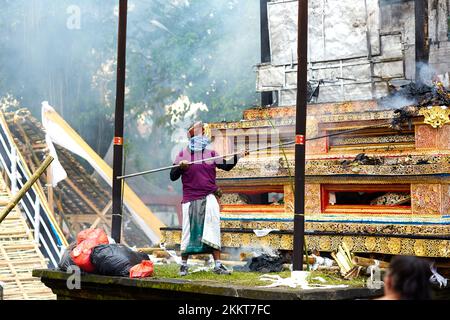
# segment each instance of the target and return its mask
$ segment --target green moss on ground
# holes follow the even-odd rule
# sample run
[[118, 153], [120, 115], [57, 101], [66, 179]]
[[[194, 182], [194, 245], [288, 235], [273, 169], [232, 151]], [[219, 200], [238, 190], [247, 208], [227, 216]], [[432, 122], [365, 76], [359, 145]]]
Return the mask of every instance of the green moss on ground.
[[[194, 281], [225, 283], [244, 286], [252, 286], [250, 287], [268, 285], [272, 282], [266, 281], [261, 281], [260, 277], [264, 273], [254, 272], [239, 272], [235, 271], [230, 275], [218, 275], [211, 272], [204, 271], [193, 273], [192, 272], [196, 267], [190, 267], [190, 273], [186, 276], [182, 277], [178, 275], [179, 269], [179, 265], [175, 264], [170, 264], [166, 265], [154, 265], [154, 279], [180, 279]], [[345, 280], [340, 276], [338, 272], [326, 271], [312, 271], [309, 278], [309, 283], [314, 284], [339, 285], [348, 285], [352, 287], [364, 287], [366, 279], [365, 277], [359, 277], [352, 280]], [[284, 272], [270, 273], [272, 275], [278, 275], [283, 278], [287, 278], [290, 277], [290, 271], [282, 271]], [[316, 279], [316, 277], [321, 277], [327, 281], [323, 283]]]

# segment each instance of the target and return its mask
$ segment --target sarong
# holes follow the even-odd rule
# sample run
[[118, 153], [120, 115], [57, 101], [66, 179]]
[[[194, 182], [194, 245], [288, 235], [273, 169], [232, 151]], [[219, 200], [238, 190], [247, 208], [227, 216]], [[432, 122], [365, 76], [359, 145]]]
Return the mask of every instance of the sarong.
[[182, 227], [181, 252], [186, 255], [191, 254], [210, 253], [214, 250], [220, 250], [221, 246], [220, 225], [220, 207], [216, 198], [213, 194], [207, 195], [207, 197], [189, 202], [182, 205], [183, 220]]

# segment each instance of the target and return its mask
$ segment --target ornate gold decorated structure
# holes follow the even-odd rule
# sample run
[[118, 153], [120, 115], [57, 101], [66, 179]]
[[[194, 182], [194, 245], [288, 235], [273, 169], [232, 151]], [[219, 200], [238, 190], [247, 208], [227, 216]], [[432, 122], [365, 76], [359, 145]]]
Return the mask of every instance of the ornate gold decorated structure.
[[[422, 68], [420, 81], [412, 82], [407, 79], [418, 79], [418, 60], [414, 60], [415, 36], [414, 22], [418, 13], [411, 1], [358, 1], [342, 0], [337, 4], [310, 0], [310, 16], [308, 40], [308, 99], [315, 102], [307, 106], [305, 208], [307, 250], [336, 251], [343, 241], [352, 252], [394, 255], [398, 254], [450, 258], [450, 139], [449, 44], [447, 23], [437, 22], [436, 18], [449, 16], [449, 7], [429, 4], [427, 18], [430, 34], [440, 39], [430, 46], [427, 69]], [[222, 154], [229, 154], [244, 146], [253, 149], [295, 140], [295, 105], [297, 94], [297, 63], [293, 49], [297, 46], [298, 1], [274, 1], [267, 1], [267, 10], [261, 10], [262, 20], [268, 23], [262, 30], [261, 55], [263, 61], [256, 66], [256, 90], [261, 93], [261, 103], [270, 107], [245, 109], [242, 121], [210, 123], [215, 149]], [[222, 242], [225, 247], [266, 246], [292, 251], [294, 150], [292, 145], [284, 150], [272, 149], [252, 153], [243, 159], [229, 172], [218, 171], [218, 182], [225, 193], [222, 199]], [[180, 230], [166, 228], [163, 232], [167, 245], [179, 243]], [[428, 68], [433, 74], [426, 75]]]
[[[308, 118], [305, 200], [306, 223], [305, 228], [308, 250], [335, 251], [344, 242], [350, 250], [357, 253], [396, 254], [436, 257], [450, 257], [450, 124], [443, 120], [442, 113], [448, 115], [447, 109], [439, 107], [424, 110], [411, 119], [410, 125], [403, 125], [400, 131], [390, 128], [394, 111], [383, 108], [375, 101], [355, 101], [342, 103], [314, 104], [308, 105]], [[239, 161], [236, 167], [228, 172], [218, 171], [218, 182], [224, 193], [222, 200], [222, 243], [224, 247], [243, 247], [266, 246], [283, 250], [292, 250], [293, 224], [293, 199], [292, 184], [294, 172], [294, 150], [292, 146], [282, 150], [273, 149], [253, 153]], [[294, 140], [295, 107], [273, 107], [269, 108], [253, 108], [245, 111], [243, 120], [235, 122], [210, 123], [215, 149], [224, 154], [229, 154], [244, 143], [247, 148]], [[163, 230], [164, 240], [168, 246], [180, 244], [180, 229], [173, 228]], [[262, 236], [257, 236], [257, 230], [264, 231]]]

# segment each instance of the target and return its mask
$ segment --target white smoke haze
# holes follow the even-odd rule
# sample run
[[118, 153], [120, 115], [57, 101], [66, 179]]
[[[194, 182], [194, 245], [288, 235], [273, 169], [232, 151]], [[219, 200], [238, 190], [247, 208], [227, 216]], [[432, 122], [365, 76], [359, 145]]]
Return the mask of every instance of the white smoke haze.
[[[390, 82], [398, 92], [386, 97], [381, 98], [382, 104], [381, 106], [387, 109], [397, 109], [408, 106], [416, 105], [421, 98], [422, 85], [433, 87], [435, 81], [442, 81], [445, 87], [448, 87], [449, 83], [449, 73], [439, 75], [435, 68], [426, 63], [421, 62], [417, 64], [419, 75], [417, 81], [397, 79], [393, 80]], [[405, 96], [405, 92], [402, 92], [402, 88], [410, 85], [415, 85], [416, 89], [415, 92], [407, 92], [409, 96]]]
[[208, 112], [208, 107], [203, 103], [192, 103], [186, 95], [182, 95], [172, 104], [165, 106], [166, 114], [169, 116], [171, 124], [174, 129], [171, 135], [170, 141], [172, 146], [170, 159], [174, 160], [181, 149], [187, 145], [188, 141], [186, 130], [196, 119], [199, 119], [201, 114]]
[[399, 109], [404, 107], [413, 105], [417, 103], [417, 100], [412, 99], [408, 99], [400, 95], [393, 95], [395, 96], [389, 98], [389, 103], [386, 104], [386, 108], [389, 109]]
[[421, 82], [429, 86], [433, 86], [433, 80], [437, 78], [436, 77], [438, 74], [436, 70], [431, 66], [426, 63], [420, 62], [417, 64], [419, 71], [419, 78]]
[[[192, 120], [215, 121], [230, 120], [239, 121], [244, 109], [254, 105], [260, 100], [255, 90], [254, 64], [260, 63], [259, 0], [151, 0], [141, 1], [129, 0], [128, 20], [125, 137], [127, 148], [126, 173], [137, 172], [171, 164], [171, 150], [184, 134], [185, 126]], [[0, 97], [10, 96], [18, 100], [21, 107], [27, 107], [39, 119], [41, 101], [48, 101], [100, 156], [107, 155], [113, 136], [117, 43], [117, 0], [17, 0], [5, 2], [0, 13]], [[148, 187], [135, 191], [166, 190], [171, 184], [166, 171], [158, 175], [145, 177]], [[175, 116], [166, 109], [184, 99], [188, 101], [186, 110]], [[133, 178], [128, 182], [133, 185]]]
[[[127, 69], [125, 112], [125, 127], [124, 164], [125, 174], [171, 165], [173, 153], [187, 146], [186, 127], [195, 120], [211, 121], [232, 120], [238, 121], [242, 115], [241, 111], [256, 104], [259, 97], [255, 90], [254, 65], [260, 61], [259, 31], [259, 0], [195, 0], [152, 0], [138, 1], [130, 0], [128, 10]], [[0, 106], [27, 107], [39, 120], [41, 101], [48, 101], [100, 156], [112, 166], [112, 149], [116, 80], [117, 31], [118, 13], [117, 0], [16, 0], [4, 2], [0, 14]], [[181, 193], [181, 182], [172, 183], [169, 178], [169, 171], [149, 176], [143, 176], [127, 180], [128, 185], [140, 196], [162, 197], [177, 200]], [[149, 206], [168, 226], [177, 226], [176, 214], [165, 220], [171, 212], [159, 212], [159, 202]], [[86, 169], [92, 172], [92, 168], [86, 165]]]
[[170, 2], [173, 6], [178, 7], [184, 6], [188, 7], [190, 4], [189, 0], [170, 0]]

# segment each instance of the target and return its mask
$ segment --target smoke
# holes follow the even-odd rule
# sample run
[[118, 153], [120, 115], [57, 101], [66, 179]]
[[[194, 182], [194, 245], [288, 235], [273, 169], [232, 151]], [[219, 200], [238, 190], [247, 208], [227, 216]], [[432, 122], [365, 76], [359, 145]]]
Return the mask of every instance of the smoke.
[[439, 75], [433, 67], [425, 63], [419, 63], [417, 69], [419, 74], [417, 81], [403, 80], [392, 80], [390, 83], [393, 88], [393, 92], [389, 95], [380, 99], [380, 105], [386, 108], [393, 109], [399, 109], [408, 106], [417, 105], [423, 98], [425, 94], [431, 92], [431, 87], [434, 85], [433, 82], [438, 81], [443, 81], [444, 85], [448, 86], [448, 73], [444, 75]]
[[419, 74], [418, 81], [426, 85], [431, 86], [433, 85], [433, 82], [436, 78], [438, 74], [436, 70], [431, 66], [428, 64], [421, 62], [420, 61], [417, 65], [417, 69], [419, 70]]
[[392, 96], [384, 98], [381, 99], [382, 103], [382, 107], [383, 105], [389, 109], [399, 109], [408, 106], [416, 104], [418, 101], [415, 99], [407, 98], [401, 95], [400, 93], [397, 93]]
[[[255, 84], [254, 64], [260, 63], [259, 0], [129, 0], [128, 24], [125, 135], [125, 172], [130, 173], [170, 165], [172, 149], [182, 135], [183, 126], [192, 120], [201, 120], [205, 122], [228, 120], [239, 121], [242, 111], [258, 102]], [[41, 101], [48, 101], [97, 153], [111, 163], [111, 143], [113, 134], [116, 80], [117, 30], [118, 15], [117, 0], [17, 0], [4, 1], [0, 15], [0, 98], [16, 99], [21, 106], [29, 109], [39, 119]], [[129, 185], [140, 195], [173, 195], [173, 186], [180, 193], [181, 183], [172, 184], [167, 171], [159, 174], [128, 180]], [[169, 112], [170, 106], [176, 105], [180, 100], [187, 101], [187, 109], [180, 112]]]
[[[207, 122], [227, 120], [239, 121], [243, 110], [257, 103], [259, 97], [255, 91], [255, 82], [254, 65], [260, 61], [259, 26], [259, 0], [220, 0], [216, 1], [170, 1], [136, 2], [135, 15], [130, 15], [130, 38], [142, 39], [142, 41], [130, 41], [129, 50], [133, 52], [145, 52], [145, 59], [137, 55], [128, 59], [130, 82], [146, 83], [148, 92], [144, 95], [130, 87], [129, 99], [137, 102], [136, 113], [140, 114], [139, 105], [146, 104], [154, 111], [146, 116], [152, 118], [151, 134], [148, 138], [134, 134], [131, 144], [139, 146], [139, 152], [130, 152], [127, 172], [136, 172], [171, 164], [174, 155], [186, 146], [185, 128], [195, 120]], [[171, 188], [173, 184], [169, 181], [167, 172], [144, 177], [160, 192]], [[128, 136], [133, 134], [134, 119], [129, 119], [127, 128]], [[141, 37], [143, 29], [151, 41]], [[175, 183], [176, 188], [179, 192], [181, 184]], [[153, 153], [154, 147], [158, 149], [158, 154]]]

